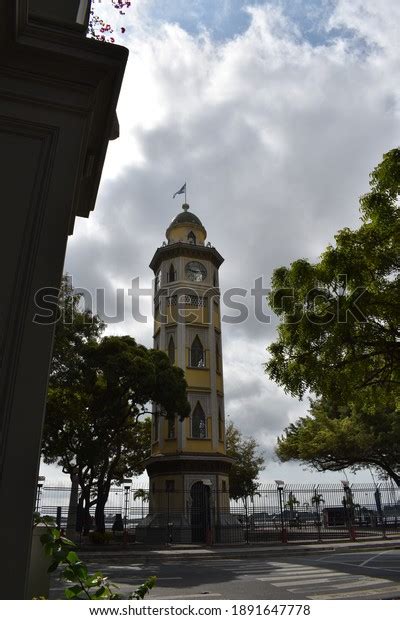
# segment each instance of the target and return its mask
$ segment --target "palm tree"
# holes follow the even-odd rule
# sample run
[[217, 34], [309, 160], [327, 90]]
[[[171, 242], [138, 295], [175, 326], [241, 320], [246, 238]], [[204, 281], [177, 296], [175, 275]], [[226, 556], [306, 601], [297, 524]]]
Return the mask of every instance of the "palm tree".
[[317, 490], [315, 490], [314, 494], [311, 499], [312, 504], [316, 506], [315, 507], [319, 515], [319, 506], [324, 503], [325, 503], [325, 501], [322, 494], [317, 493]]
[[292, 491], [289, 492], [288, 500], [285, 504], [285, 507], [289, 507], [290, 515], [289, 518], [291, 522], [293, 519], [293, 513], [295, 506], [296, 506], [300, 505], [300, 501], [298, 500], [297, 499]]
[[314, 494], [311, 499], [312, 504], [315, 506], [316, 514], [317, 512], [317, 518], [316, 523], [318, 531], [318, 540], [321, 541], [321, 525], [320, 508], [321, 504], [325, 504], [325, 501], [322, 494], [318, 493], [316, 488], [314, 492]]
[[139, 499], [141, 499], [142, 513], [142, 520], [144, 517], [144, 502], [148, 502], [149, 500], [149, 491], [144, 489], [137, 489], [134, 493], [134, 497], [133, 495], [134, 500]]

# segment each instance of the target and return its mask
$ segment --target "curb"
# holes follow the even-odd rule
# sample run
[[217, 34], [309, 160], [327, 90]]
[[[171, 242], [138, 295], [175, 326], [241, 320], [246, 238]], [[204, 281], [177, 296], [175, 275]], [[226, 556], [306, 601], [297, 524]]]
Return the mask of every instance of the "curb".
[[164, 550], [156, 549], [149, 550], [146, 552], [138, 552], [127, 549], [116, 551], [106, 551], [103, 549], [98, 551], [86, 550], [78, 550], [79, 553], [82, 558], [90, 561], [97, 560], [100, 555], [101, 561], [115, 559], [121, 560], [125, 558], [131, 561], [147, 561], [151, 560], [168, 561], [172, 560], [189, 561], [193, 561], [193, 559], [238, 558], [247, 558], [256, 556], [279, 557], [291, 555], [312, 555], [329, 552], [344, 553], [351, 553], [355, 551], [364, 551], [362, 552], [400, 549], [400, 541], [398, 542], [379, 543], [373, 544], [354, 543], [342, 547], [335, 544], [311, 547], [303, 547], [299, 546], [293, 547], [271, 547], [260, 549], [253, 548], [243, 549], [221, 550], [206, 548], [200, 553], [196, 550], [188, 550], [178, 553], [168, 549]]

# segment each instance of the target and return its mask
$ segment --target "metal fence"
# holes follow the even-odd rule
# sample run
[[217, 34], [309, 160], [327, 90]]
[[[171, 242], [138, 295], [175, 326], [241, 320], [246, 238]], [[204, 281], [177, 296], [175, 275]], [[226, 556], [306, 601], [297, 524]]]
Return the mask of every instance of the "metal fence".
[[[349, 485], [287, 485], [278, 486], [260, 486], [255, 494], [238, 501], [229, 500], [224, 493], [211, 490], [208, 496], [194, 497], [190, 491], [184, 492], [168, 489], [152, 497], [146, 489], [130, 486], [112, 488], [105, 509], [105, 528], [121, 539], [120, 532], [130, 533], [130, 538], [155, 543], [259, 543], [301, 541], [325, 541], [335, 539], [355, 540], [368, 537], [385, 537], [400, 534], [400, 489], [390, 485], [355, 484]], [[61, 528], [66, 529], [67, 525], [71, 487], [58, 485], [38, 485], [36, 509], [40, 514], [53, 516]], [[83, 528], [75, 523], [77, 532]], [[94, 505], [90, 513], [94, 517]]]

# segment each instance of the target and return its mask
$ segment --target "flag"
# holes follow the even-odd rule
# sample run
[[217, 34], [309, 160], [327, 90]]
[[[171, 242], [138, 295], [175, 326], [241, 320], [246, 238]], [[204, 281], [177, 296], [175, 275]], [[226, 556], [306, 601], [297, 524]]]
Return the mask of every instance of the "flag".
[[178, 191], [173, 194], [173, 198], [175, 198], [176, 195], [182, 194], [186, 193], [186, 181], [185, 184], [181, 187], [179, 191]]

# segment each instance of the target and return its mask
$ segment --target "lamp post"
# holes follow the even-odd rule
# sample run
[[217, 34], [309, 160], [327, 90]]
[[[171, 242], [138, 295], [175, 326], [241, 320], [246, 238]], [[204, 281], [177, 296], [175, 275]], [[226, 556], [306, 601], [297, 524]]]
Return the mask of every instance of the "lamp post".
[[128, 509], [129, 497], [130, 485], [132, 484], [132, 480], [130, 479], [125, 479], [123, 481], [125, 493], [125, 500], [124, 521], [124, 526], [125, 538], [127, 534], [127, 527]]
[[287, 531], [285, 525], [283, 510], [283, 500], [282, 496], [285, 484], [284, 481], [280, 480], [275, 480], [276, 486], [277, 484], [277, 489], [279, 498], [279, 502], [281, 521], [281, 539], [282, 543], [286, 543], [288, 542]]
[[39, 512], [39, 507], [41, 492], [45, 479], [46, 479], [45, 476], [39, 476], [38, 479], [37, 488], [37, 492], [36, 503], [35, 512]]

